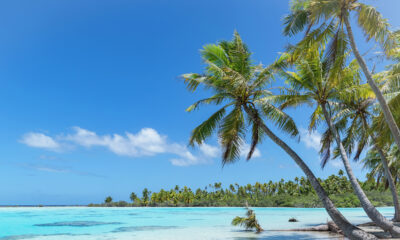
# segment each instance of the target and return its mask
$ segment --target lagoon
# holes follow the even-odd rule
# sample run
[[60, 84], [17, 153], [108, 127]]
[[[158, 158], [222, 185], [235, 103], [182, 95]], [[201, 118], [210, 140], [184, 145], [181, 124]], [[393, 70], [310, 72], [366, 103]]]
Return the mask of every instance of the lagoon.
[[[0, 209], [0, 240], [23, 240], [27, 239], [44, 240], [124, 240], [132, 239], [151, 240], [261, 240], [296, 239], [337, 239], [337, 237], [323, 233], [305, 233], [279, 232], [270, 230], [297, 228], [325, 223], [329, 217], [324, 209], [320, 208], [253, 208], [262, 226], [266, 231], [260, 234], [244, 231], [239, 227], [230, 226], [231, 220], [236, 216], [243, 216], [246, 211], [242, 208], [227, 208], [223, 207], [213, 208], [101, 208], [79, 207], [5, 207]], [[356, 224], [370, 221], [361, 208], [347, 208], [339, 210], [351, 221]], [[390, 207], [378, 208], [388, 218], [393, 216], [394, 209]], [[290, 217], [296, 217], [300, 222], [294, 223], [287, 222]]]

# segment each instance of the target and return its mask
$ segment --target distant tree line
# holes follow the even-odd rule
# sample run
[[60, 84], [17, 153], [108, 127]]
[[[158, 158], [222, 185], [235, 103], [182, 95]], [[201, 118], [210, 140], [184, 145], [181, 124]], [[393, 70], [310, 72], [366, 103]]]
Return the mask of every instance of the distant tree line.
[[[249, 205], [259, 207], [322, 207], [322, 204], [308, 180], [304, 177], [297, 177], [292, 180], [286, 181], [283, 179], [277, 182], [259, 183], [243, 185], [236, 184], [230, 184], [228, 188], [223, 188], [221, 183], [210, 184], [202, 189], [200, 188], [193, 190], [186, 186], [180, 187], [176, 185], [174, 189], [166, 190], [162, 189], [157, 192], [151, 192], [145, 187], [140, 198], [134, 191], [130, 195], [131, 202], [121, 201], [113, 201], [112, 197], [108, 196], [102, 204], [89, 204], [89, 206], [98, 207], [161, 207], [192, 207], [243, 206], [247, 201]], [[338, 207], [359, 207], [360, 203], [358, 199], [353, 193], [350, 181], [344, 175], [341, 169], [337, 175], [331, 175], [326, 180], [319, 179], [321, 184]], [[375, 206], [388, 206], [392, 205], [392, 200], [386, 181], [377, 181], [372, 175], [367, 175], [367, 180], [359, 183]]]

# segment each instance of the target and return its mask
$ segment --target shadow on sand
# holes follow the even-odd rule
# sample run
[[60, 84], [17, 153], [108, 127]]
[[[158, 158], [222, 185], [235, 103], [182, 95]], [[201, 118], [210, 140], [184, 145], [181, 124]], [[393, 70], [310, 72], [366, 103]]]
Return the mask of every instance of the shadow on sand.
[[331, 240], [333, 239], [342, 240], [346, 239], [343, 236], [335, 234], [327, 233], [309, 233], [311, 234], [303, 233], [275, 233], [266, 231], [267, 235], [262, 234], [258, 236], [250, 237], [235, 237], [234, 240], [295, 240], [312, 240], [316, 239], [323, 240]]

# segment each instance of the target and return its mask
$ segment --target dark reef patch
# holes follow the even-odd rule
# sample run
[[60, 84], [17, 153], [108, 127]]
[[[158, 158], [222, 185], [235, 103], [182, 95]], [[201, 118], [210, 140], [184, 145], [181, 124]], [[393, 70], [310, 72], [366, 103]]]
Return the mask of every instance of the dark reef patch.
[[121, 227], [114, 230], [111, 232], [127, 232], [144, 231], [153, 231], [160, 230], [177, 229], [181, 227], [175, 226], [132, 226], [130, 227]]
[[0, 237], [0, 240], [21, 240], [35, 238], [49, 236], [79, 236], [90, 235], [88, 234], [78, 234], [62, 233], [58, 233], [56, 234], [32, 234], [18, 235], [14, 235], [2, 237]]
[[104, 225], [111, 225], [122, 224], [119, 222], [105, 222], [87, 221], [69, 221], [65, 222], [56, 222], [52, 223], [36, 224], [33, 226], [48, 227], [58, 227], [62, 226], [75, 227], [86, 227]]

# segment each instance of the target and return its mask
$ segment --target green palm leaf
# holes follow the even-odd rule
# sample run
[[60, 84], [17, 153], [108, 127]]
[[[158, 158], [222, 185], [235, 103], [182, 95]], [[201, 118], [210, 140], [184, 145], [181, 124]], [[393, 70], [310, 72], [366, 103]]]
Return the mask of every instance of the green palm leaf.
[[237, 161], [240, 157], [240, 151], [242, 144], [243, 146], [243, 141], [245, 133], [245, 123], [243, 114], [242, 110], [240, 106], [236, 105], [234, 109], [222, 120], [221, 126], [219, 132], [219, 137], [223, 152], [222, 161], [223, 165]]
[[212, 115], [205, 121], [193, 130], [189, 141], [189, 145], [194, 146], [194, 143], [201, 144], [203, 143], [205, 139], [211, 136], [213, 132], [218, 126], [219, 123], [224, 116], [226, 111], [226, 106], [216, 112]]

